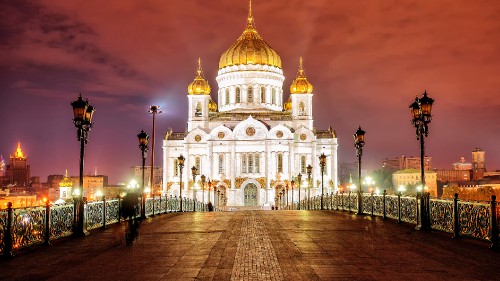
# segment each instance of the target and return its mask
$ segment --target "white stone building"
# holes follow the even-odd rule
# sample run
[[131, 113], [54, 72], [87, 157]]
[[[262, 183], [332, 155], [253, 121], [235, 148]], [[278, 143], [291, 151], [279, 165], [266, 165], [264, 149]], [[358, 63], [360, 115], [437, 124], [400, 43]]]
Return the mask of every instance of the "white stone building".
[[[280, 57], [263, 39], [256, 30], [250, 8], [246, 29], [234, 44], [220, 56], [218, 75], [216, 79], [218, 86], [216, 104], [210, 96], [211, 89], [203, 74], [199, 61], [196, 79], [188, 86], [188, 119], [186, 132], [167, 132], [163, 144], [163, 190], [167, 195], [180, 196], [180, 180], [183, 184], [182, 197], [192, 198], [196, 196], [197, 200], [203, 201], [200, 176], [204, 174], [223, 195], [226, 201], [220, 202], [230, 206], [265, 206], [276, 205], [276, 196], [294, 180], [298, 174], [302, 174], [301, 197], [320, 195], [322, 191], [319, 157], [323, 152], [327, 157], [323, 178], [323, 189], [325, 194], [332, 192], [337, 185], [337, 138], [335, 132], [331, 127], [325, 130], [317, 130], [314, 126], [312, 102], [313, 96], [313, 87], [306, 78], [301, 59], [297, 76], [290, 87], [290, 98], [284, 103], [283, 94], [284, 77]], [[177, 159], [181, 155], [186, 158], [181, 178]], [[299, 200], [298, 185], [296, 182], [293, 194], [293, 203]], [[207, 184], [205, 190], [205, 202], [214, 201], [213, 191], [209, 199]], [[194, 185], [191, 170], [192, 165], [199, 170]], [[309, 183], [306, 168], [309, 164], [313, 167], [311, 179]], [[292, 194], [291, 189], [288, 193], [288, 203], [292, 203]]]

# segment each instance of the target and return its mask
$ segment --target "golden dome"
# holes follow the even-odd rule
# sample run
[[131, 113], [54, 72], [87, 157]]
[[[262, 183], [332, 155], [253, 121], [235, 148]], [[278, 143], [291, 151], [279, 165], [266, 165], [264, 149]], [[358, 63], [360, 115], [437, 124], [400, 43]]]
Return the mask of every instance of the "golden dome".
[[217, 104], [211, 99], [213, 98], [210, 98], [208, 108], [210, 113], [211, 112], [217, 112], [218, 106], [217, 108]]
[[69, 179], [68, 175], [68, 171], [66, 169], [66, 173], [65, 176], [61, 182], [59, 184], [60, 187], [72, 187], [73, 185], [73, 184]]
[[207, 80], [204, 78], [203, 73], [201, 68], [201, 64], [200, 57], [198, 60], [198, 64], [197, 75], [194, 80], [188, 87], [188, 91], [189, 95], [209, 95], [211, 91], [211, 89], [209, 85]]
[[250, 5], [246, 28], [242, 34], [232, 46], [222, 54], [219, 63], [219, 69], [229, 66], [236, 65], [256, 64], [274, 66], [281, 69], [282, 65], [280, 57], [263, 39], [256, 30], [254, 25], [251, 7], [251, 0]]
[[290, 87], [290, 92], [293, 94], [308, 94], [312, 93], [313, 89], [313, 88], [312, 84], [308, 82], [306, 76], [305, 77], [302, 61], [302, 57], [300, 57], [299, 70], [299, 71], [296, 77], [292, 83]]
[[285, 102], [284, 106], [284, 110], [287, 111], [291, 111], [292, 109], [292, 102], [291, 95], [288, 100]]

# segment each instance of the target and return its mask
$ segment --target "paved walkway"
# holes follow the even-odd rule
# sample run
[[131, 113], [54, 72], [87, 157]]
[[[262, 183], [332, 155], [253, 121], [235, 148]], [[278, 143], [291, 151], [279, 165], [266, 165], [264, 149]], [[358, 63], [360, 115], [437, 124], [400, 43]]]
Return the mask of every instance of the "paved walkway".
[[14, 259], [0, 262], [0, 280], [264, 280], [481, 280], [500, 280], [500, 254], [488, 249], [488, 243], [469, 239], [452, 239], [450, 234], [438, 232], [419, 232], [414, 230], [414, 226], [370, 216], [357, 216], [346, 212], [324, 211], [241, 211], [220, 213], [176, 213], [157, 216], [142, 223], [138, 240], [130, 247], [125, 246], [123, 239], [123, 225], [110, 226], [107, 230], [94, 230], [88, 237], [54, 242], [52, 246], [40, 246], [18, 254]]

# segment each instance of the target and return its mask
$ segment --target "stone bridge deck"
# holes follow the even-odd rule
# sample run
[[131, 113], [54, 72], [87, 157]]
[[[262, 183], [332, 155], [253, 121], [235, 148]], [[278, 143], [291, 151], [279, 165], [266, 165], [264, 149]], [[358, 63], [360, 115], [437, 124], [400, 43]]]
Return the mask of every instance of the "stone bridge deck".
[[427, 280], [500, 280], [500, 254], [488, 249], [488, 243], [469, 239], [451, 239], [449, 234], [438, 232], [421, 232], [414, 230], [414, 225], [398, 224], [393, 220], [385, 221], [380, 217], [361, 216], [335, 211], [248, 211], [235, 212], [187, 213], [172, 213], [150, 218], [142, 223], [138, 240], [130, 247], [125, 246], [123, 239], [124, 224], [111, 226], [105, 230], [95, 230], [86, 238], [70, 238], [55, 242], [50, 246], [42, 246], [28, 249], [11, 260], [0, 261], [0, 280], [6, 280]]

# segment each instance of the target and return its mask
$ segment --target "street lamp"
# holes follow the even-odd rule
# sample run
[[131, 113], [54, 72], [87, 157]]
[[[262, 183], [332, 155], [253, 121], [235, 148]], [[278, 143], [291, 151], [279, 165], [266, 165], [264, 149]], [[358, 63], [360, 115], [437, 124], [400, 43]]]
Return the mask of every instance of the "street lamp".
[[292, 209], [293, 209], [294, 198], [294, 194], [293, 193], [295, 185], [295, 182], [292, 178], [291, 182], [291, 186], [292, 192], [291, 191], [292, 195], [291, 201]]
[[358, 210], [357, 214], [360, 215], [363, 213], [362, 210], [362, 196], [361, 175], [361, 169], [362, 165], [361, 160], [362, 159], [363, 147], [365, 143], [364, 140], [365, 131], [362, 130], [360, 126], [359, 126], [357, 130], [354, 134], [354, 145], [356, 149], [356, 154], [358, 158], [358, 203]]
[[310, 209], [311, 208], [310, 203], [310, 199], [311, 181], [312, 168], [313, 168], [311, 164], [310, 163], [307, 167], [308, 183], [308, 209]]
[[207, 181], [208, 186], [208, 190], [209, 194], [208, 195], [208, 200], [210, 204], [211, 202], [211, 198], [212, 198], [211, 194], [212, 184], [212, 180], [211, 182], [210, 178], [208, 178], [208, 183]]
[[300, 206], [301, 200], [301, 184], [302, 176], [300, 173], [297, 175], [298, 183], [298, 189], [299, 193], [298, 204], [298, 210], [302, 209], [301, 208]]
[[185, 159], [181, 154], [178, 158], [178, 163], [180, 175], [179, 181], [180, 193], [180, 210], [182, 213], [183, 209], [183, 204], [182, 191], [183, 187], [182, 184], [183, 182], [182, 173], [184, 165], [184, 161]]
[[145, 130], [141, 130], [141, 132], [137, 136], [139, 140], [139, 146], [141, 150], [142, 154], [142, 181], [141, 202], [141, 219], [146, 219], [145, 210], [145, 168], [146, 152], [148, 151], [148, 147], [149, 137], [144, 131]]
[[[420, 155], [421, 181], [422, 187], [425, 187], [424, 159], [425, 153], [424, 138], [428, 136], [428, 125], [432, 119], [431, 111], [434, 100], [428, 97], [425, 90], [422, 98], [416, 97], [414, 102], [409, 106], [412, 118], [412, 123], [416, 129], [416, 134], [417, 140], [420, 140]], [[424, 230], [430, 230], [430, 216], [429, 212], [430, 204], [430, 193], [426, 192], [423, 190], [420, 195], [420, 225], [417, 226], [417, 229]]]
[[147, 113], [152, 114], [153, 118], [152, 131], [152, 142], [151, 161], [151, 169], [150, 182], [151, 192], [154, 192], [155, 187], [154, 184], [154, 159], [155, 139], [155, 118], [156, 114], [160, 114], [163, 112], [160, 110], [160, 106], [152, 105]]
[[323, 152], [319, 157], [321, 170], [321, 185], [322, 189], [321, 198], [321, 210], [323, 210], [323, 206], [324, 188], [324, 172], [326, 164], [326, 156]]
[[204, 193], [205, 187], [205, 182], [206, 178], [205, 175], [201, 175], [202, 191], [202, 202], [204, 206], [205, 204], [205, 199], [204, 195], [205, 191]]
[[283, 199], [282, 201], [284, 208], [283, 206], [284, 210], [288, 204], [288, 200], [287, 195], [288, 191], [288, 187], [285, 185], [282, 190], [283, 195]]
[[196, 211], [196, 197], [195, 182], [197, 171], [198, 169], [194, 166], [191, 168], [193, 180], [193, 185], [192, 189], [193, 193], [193, 211]]
[[84, 211], [83, 188], [84, 155], [85, 145], [88, 141], [89, 132], [92, 126], [92, 118], [95, 108], [87, 101], [89, 100], [83, 101], [81, 94], [78, 99], [70, 104], [73, 108], [74, 118], [73, 120], [74, 124], [77, 129], [77, 140], [80, 141], [80, 166], [79, 185], [75, 191], [74, 210], [75, 214], [74, 219], [74, 224], [73, 235], [78, 236], [84, 236], [89, 233], [84, 228]]

